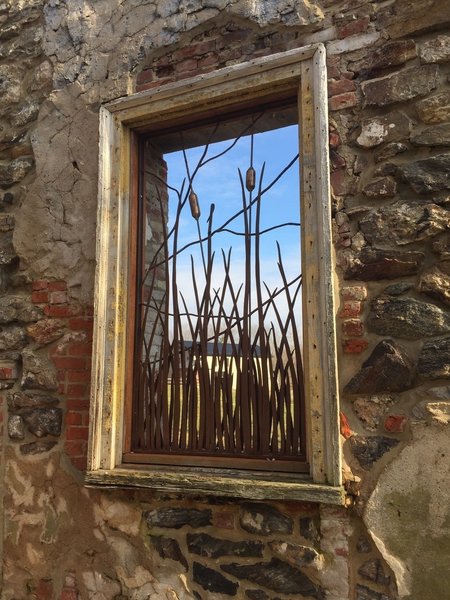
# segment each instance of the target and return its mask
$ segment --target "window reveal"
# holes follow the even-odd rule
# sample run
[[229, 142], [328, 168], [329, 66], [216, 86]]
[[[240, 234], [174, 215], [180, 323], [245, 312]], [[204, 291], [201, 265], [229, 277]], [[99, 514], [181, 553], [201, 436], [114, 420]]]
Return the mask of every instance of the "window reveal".
[[127, 461], [176, 462], [277, 470], [306, 471], [306, 451], [304, 381], [302, 361], [298, 132], [295, 105], [286, 108], [270, 107], [233, 120], [225, 118], [208, 125], [144, 138], [141, 144], [143, 174], [138, 217], [140, 231], [135, 358], [133, 390], [134, 415], [131, 452], [125, 456]]

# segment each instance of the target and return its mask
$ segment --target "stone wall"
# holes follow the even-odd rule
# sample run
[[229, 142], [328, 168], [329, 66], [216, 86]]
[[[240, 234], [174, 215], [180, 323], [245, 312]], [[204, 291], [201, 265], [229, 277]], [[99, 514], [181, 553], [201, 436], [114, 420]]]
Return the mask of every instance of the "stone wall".
[[[339, 0], [209, 0], [149, 2], [142, 0], [6, 0], [0, 4], [0, 188], [0, 289], [0, 400], [2, 405], [3, 583], [2, 599], [216, 599], [233, 597], [254, 600], [301, 598], [376, 600], [445, 598], [447, 593], [449, 537], [450, 305], [450, 4], [448, 0]], [[88, 489], [82, 485], [87, 447], [97, 189], [98, 110], [101, 102], [260, 56], [320, 41], [326, 44], [328, 59], [330, 132], [336, 256], [340, 301], [338, 309], [339, 374], [342, 386], [341, 429], [348, 505], [340, 508], [294, 503], [258, 503], [159, 495], [146, 491]]]

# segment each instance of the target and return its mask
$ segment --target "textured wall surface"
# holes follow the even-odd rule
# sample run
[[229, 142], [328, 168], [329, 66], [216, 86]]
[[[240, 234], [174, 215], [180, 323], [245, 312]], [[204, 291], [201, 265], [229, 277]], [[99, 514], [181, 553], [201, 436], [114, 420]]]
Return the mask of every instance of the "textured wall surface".
[[[450, 537], [450, 433], [450, 1], [437, 0], [235, 0], [6, 0], [0, 4], [0, 362], [1, 444], [3, 581], [2, 596], [5, 600], [247, 599], [325, 598], [331, 600], [441, 600], [448, 594]], [[333, 219], [339, 301], [337, 320], [341, 393], [341, 426], [348, 504], [341, 508], [289, 502], [260, 503], [154, 494], [150, 491], [105, 490], [82, 487], [87, 447], [95, 258], [98, 156], [98, 114], [101, 103], [138, 91], [320, 40], [326, 45], [328, 60], [331, 176], [334, 208]]]

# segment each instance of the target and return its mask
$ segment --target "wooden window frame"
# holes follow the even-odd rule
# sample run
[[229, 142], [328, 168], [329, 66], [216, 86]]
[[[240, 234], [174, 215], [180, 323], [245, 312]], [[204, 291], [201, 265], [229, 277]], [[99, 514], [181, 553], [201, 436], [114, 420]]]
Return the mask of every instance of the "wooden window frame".
[[[331, 231], [331, 208], [329, 174], [327, 85], [325, 48], [321, 43], [258, 59], [119, 99], [102, 106], [100, 113], [99, 195], [97, 230], [97, 262], [88, 469], [85, 480], [88, 485], [147, 487], [159, 491], [266, 499], [294, 499], [342, 504], [343, 498], [338, 420], [338, 392]], [[230, 469], [123, 464], [124, 441], [129, 429], [125, 406], [129, 350], [132, 344], [133, 328], [128, 290], [135, 285], [131, 256], [133, 196], [137, 194], [137, 146], [139, 136], [169, 123], [200, 120], [207, 110], [208, 115], [267, 101], [291, 96], [294, 90], [298, 99], [300, 141], [303, 308], [304, 361], [306, 388], [306, 419], [309, 474], [243, 471]]]

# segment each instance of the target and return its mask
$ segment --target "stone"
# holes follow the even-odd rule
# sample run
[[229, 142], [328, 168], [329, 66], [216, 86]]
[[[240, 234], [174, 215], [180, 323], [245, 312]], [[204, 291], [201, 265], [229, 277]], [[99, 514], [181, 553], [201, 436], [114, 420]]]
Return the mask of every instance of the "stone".
[[397, 0], [395, 7], [395, 17], [390, 19], [386, 29], [386, 33], [391, 39], [400, 38], [437, 27], [441, 28], [446, 23], [450, 22], [450, 0], [440, 0], [439, 4], [432, 0], [422, 0], [418, 2], [411, 3], [410, 0]]
[[271, 541], [268, 545], [274, 555], [290, 564], [291, 566], [299, 568], [311, 565], [319, 562], [320, 556], [317, 551], [313, 548], [283, 541]]
[[440, 63], [450, 61], [450, 36], [446, 35], [440, 35], [424, 43], [419, 49], [419, 56], [422, 63]]
[[446, 123], [444, 124], [440, 124], [415, 132], [411, 137], [411, 142], [418, 146], [450, 146], [450, 123]]
[[26, 340], [25, 330], [21, 327], [14, 326], [9, 328], [3, 328], [0, 332], [0, 351], [21, 350], [26, 343], [27, 339]]
[[405, 429], [408, 422], [408, 417], [405, 415], [388, 415], [384, 421], [384, 428], [387, 432], [392, 433], [403, 433]]
[[4, 189], [22, 181], [26, 176], [34, 167], [34, 160], [27, 157], [23, 158], [19, 157], [8, 163], [0, 163], [0, 186]]
[[22, 417], [19, 415], [10, 415], [8, 419], [8, 434], [11, 439], [16, 439], [20, 440], [24, 439], [25, 435], [24, 425]]
[[400, 142], [391, 142], [374, 152], [374, 158], [377, 163], [385, 161], [399, 154], [407, 151], [409, 147], [405, 144]]
[[170, 507], [168, 508], [160, 508], [145, 512], [143, 515], [149, 527], [157, 527], [178, 529], [186, 525], [195, 528], [211, 525], [212, 511], [208, 509], [201, 510], [195, 509]]
[[44, 346], [60, 338], [64, 334], [65, 328], [64, 330], [65, 325], [64, 321], [57, 319], [43, 319], [26, 327], [27, 333], [36, 343], [40, 347]]
[[325, 593], [323, 589], [314, 583], [302, 572], [288, 564], [274, 557], [270, 562], [265, 562], [246, 565], [240, 565], [236, 563], [220, 564], [221, 569], [239, 579], [247, 580], [254, 584], [260, 585], [266, 588], [282, 594], [298, 594], [302, 596], [308, 596], [320, 600], [325, 600]]
[[450, 315], [433, 304], [417, 300], [413, 298], [401, 297], [381, 296], [374, 299], [371, 304], [371, 309], [367, 321], [367, 326], [369, 330], [380, 335], [391, 335], [406, 339], [420, 339], [424, 337], [439, 336], [450, 332]]
[[375, 462], [379, 460], [384, 454], [399, 444], [399, 440], [382, 436], [374, 436], [370, 437], [360, 436], [354, 436], [349, 440], [352, 451], [362, 468], [366, 470], [371, 468]]
[[388, 286], [384, 290], [384, 294], [395, 296], [401, 295], [410, 290], [414, 289], [414, 284], [410, 282], [402, 282]]
[[422, 275], [419, 281], [418, 288], [419, 291], [439, 300], [445, 304], [450, 305], [450, 275], [445, 274], [436, 267], [435, 267]]
[[369, 581], [371, 581], [380, 585], [386, 586], [390, 584], [390, 576], [385, 574], [385, 573], [380, 560], [378, 559], [372, 559], [363, 563], [358, 570], [358, 574], [363, 578]]
[[437, 87], [439, 83], [439, 71], [437, 65], [426, 65], [424, 66], [411, 68], [388, 75], [384, 77], [366, 81], [361, 84], [362, 92], [364, 96], [366, 106], [386, 106], [398, 102], [403, 102], [429, 93]]
[[429, 379], [450, 378], [450, 336], [436, 340], [426, 341], [423, 346], [419, 355], [418, 362], [418, 374], [424, 379]]
[[381, 199], [394, 197], [397, 192], [397, 185], [395, 181], [392, 177], [380, 177], [370, 181], [363, 189], [363, 192], [367, 197], [372, 198]]
[[362, 535], [358, 538], [356, 548], [359, 553], [367, 554], [371, 552], [372, 550], [372, 546], [369, 540], [366, 536]]
[[365, 281], [389, 279], [395, 279], [417, 273], [424, 258], [423, 254], [419, 252], [405, 252], [385, 250], [370, 248], [365, 247], [357, 254], [349, 256], [344, 269], [344, 280], [352, 279]]
[[150, 536], [150, 540], [153, 546], [156, 550], [161, 558], [166, 559], [170, 559], [180, 563], [184, 567], [185, 571], [188, 571], [188, 564], [182, 552], [179, 544], [177, 540], [170, 538], [162, 536]]
[[58, 398], [50, 396], [38, 394], [19, 392], [8, 394], [8, 398], [7, 400], [9, 409], [13, 411], [19, 411], [23, 409], [32, 409], [43, 406], [56, 406], [59, 402]]
[[23, 455], [36, 455], [45, 453], [50, 451], [57, 443], [56, 441], [44, 441], [40, 440], [40, 441], [24, 444], [20, 446], [20, 450]]
[[450, 154], [441, 154], [409, 163], [398, 167], [398, 172], [402, 178], [409, 184], [416, 193], [423, 194], [450, 189]]
[[410, 119], [403, 113], [399, 111], [394, 111], [384, 115], [363, 119], [361, 123], [361, 132], [356, 140], [357, 144], [364, 148], [372, 148], [384, 143], [401, 141], [409, 138], [411, 127]]
[[49, 408], [40, 407], [29, 411], [25, 411], [21, 413], [22, 417], [30, 432], [38, 437], [44, 437], [48, 435], [56, 436], [60, 436], [61, 432], [62, 418], [62, 409], [53, 407]]
[[248, 532], [266, 536], [277, 533], [291, 534], [293, 530], [293, 523], [291, 518], [283, 514], [273, 507], [268, 505], [257, 503], [245, 503], [241, 506], [240, 519], [240, 524], [243, 529]]
[[314, 544], [318, 544], [320, 537], [318, 524], [316, 519], [312, 517], [301, 517], [299, 520], [300, 529], [300, 533], [302, 537]]
[[262, 590], [258, 590], [257, 589], [253, 590], [246, 590], [246, 597], [247, 597], [251, 600], [270, 600], [270, 598], [268, 594]]
[[54, 367], [45, 360], [36, 355], [31, 349], [27, 348], [22, 351], [23, 369], [21, 384], [22, 389], [39, 389], [53, 391], [58, 389], [58, 383], [56, 373]]
[[0, 324], [5, 324], [17, 321], [27, 323], [38, 321], [43, 315], [42, 310], [30, 303], [27, 299], [17, 296], [5, 296], [0, 299]]
[[225, 594], [230, 596], [234, 596], [236, 595], [239, 584], [231, 581], [218, 572], [197, 562], [193, 562], [193, 580], [209, 592]]
[[356, 394], [373, 394], [391, 392], [400, 392], [411, 388], [414, 377], [414, 368], [409, 358], [404, 351], [391, 340], [381, 340], [374, 349], [369, 357], [362, 365], [361, 369], [347, 384], [344, 389], [345, 393]]
[[263, 557], [264, 543], [257, 541], [234, 541], [216, 538], [204, 533], [199, 534], [188, 534], [186, 538], [189, 552], [202, 556], [214, 558], [225, 556]]
[[450, 212], [434, 203], [421, 204], [400, 201], [385, 207], [379, 208], [368, 213], [360, 220], [360, 228], [368, 242], [374, 245], [381, 244], [387, 239], [397, 245], [401, 246], [428, 239], [450, 229]]
[[399, 66], [414, 58], [417, 54], [416, 45], [413, 40], [400, 40], [387, 43], [362, 59], [350, 64], [351, 71], [369, 73], [375, 70], [389, 68], [387, 67]]
[[425, 407], [426, 411], [431, 417], [431, 422], [446, 426], [450, 424], [450, 395], [448, 395], [446, 401], [440, 402], [430, 402], [426, 403]]
[[381, 419], [388, 409], [395, 401], [394, 396], [380, 394], [364, 397], [356, 398], [353, 403], [353, 408], [356, 414], [364, 426], [367, 431], [376, 431], [379, 425]]
[[381, 592], [376, 591], [369, 588], [365, 586], [358, 584], [356, 587], [357, 596], [356, 594], [356, 600], [392, 600], [392, 598]]
[[416, 106], [416, 110], [420, 119], [426, 123], [442, 123], [450, 120], [450, 91], [445, 91], [417, 102]]

